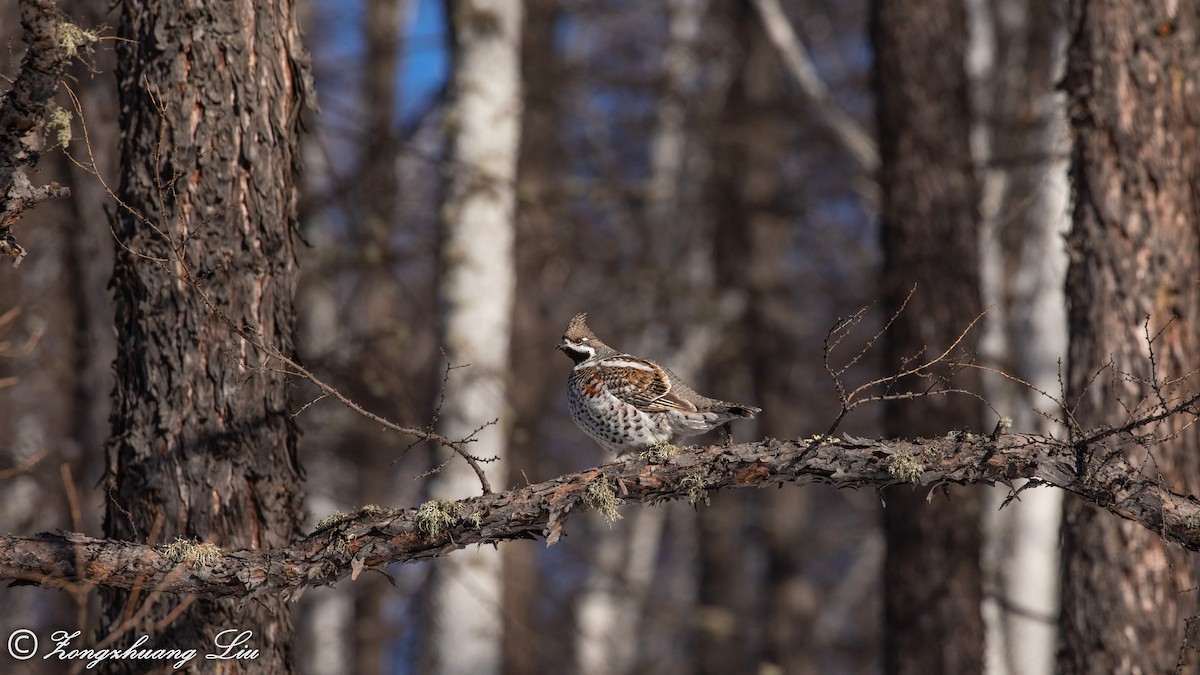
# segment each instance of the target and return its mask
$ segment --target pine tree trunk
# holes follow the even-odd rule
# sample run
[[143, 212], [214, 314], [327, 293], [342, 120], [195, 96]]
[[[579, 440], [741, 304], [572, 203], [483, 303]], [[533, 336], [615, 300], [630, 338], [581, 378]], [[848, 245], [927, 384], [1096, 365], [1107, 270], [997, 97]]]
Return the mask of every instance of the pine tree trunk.
[[[508, 379], [515, 271], [513, 254], [516, 170], [521, 122], [520, 47], [522, 4], [506, 0], [449, 3], [454, 34], [453, 97], [447, 114], [450, 126], [450, 148], [440, 250], [439, 290], [442, 342], [451, 365], [466, 366], [450, 373], [437, 429], [450, 439], [475, 439], [465, 447], [474, 455], [498, 460], [485, 465], [491, 485], [502, 490], [506, 480], [505, 427], [492, 421], [507, 418], [506, 383]], [[437, 561], [431, 588], [430, 643], [433, 673], [497, 673], [502, 666], [503, 598], [502, 555], [494, 548], [475, 547]], [[460, 498], [480, 492], [480, 482], [466, 463], [456, 456], [434, 478], [432, 493], [439, 498]]]
[[[357, 309], [353, 313], [360, 335], [391, 335], [396, 328], [396, 310], [404, 302], [396, 284], [391, 242], [402, 224], [400, 217], [400, 184], [397, 173], [399, 143], [397, 136], [397, 77], [405, 0], [373, 0], [364, 3], [361, 30], [363, 42], [362, 71], [362, 100], [366, 106], [363, 131], [358, 140], [358, 178], [352, 187], [359, 213], [347, 239], [357, 243], [361, 262], [357, 271], [363, 277], [352, 301]], [[383, 575], [364, 575], [353, 584], [354, 604], [354, 672], [359, 675], [384, 675], [387, 671], [388, 653], [397, 628], [385, 611], [392, 587]], [[395, 504], [398, 498], [395, 473], [384, 470], [392, 460], [371, 443], [348, 454], [356, 464], [357, 494], [369, 503]], [[392, 363], [391, 353], [377, 351], [375, 343], [367, 343], [359, 358], [373, 362], [382, 356]], [[364, 366], [361, 372], [369, 372], [369, 366]], [[395, 396], [394, 389], [385, 395]]]
[[[748, 2], [714, 1], [709, 22], [728, 33], [717, 33], [728, 41], [714, 49], [725, 60], [711, 69], [728, 69], [730, 79], [709, 135], [712, 140], [712, 173], [702, 195], [716, 222], [712, 247], [715, 282], [723, 306], [737, 309], [720, 318], [709, 368], [727, 398], [752, 402], [769, 412], [789, 409], [782, 399], [789, 390], [790, 371], [767, 364], [776, 364], [786, 316], [781, 316], [779, 290], [787, 273], [781, 268], [796, 233], [784, 193], [789, 189], [780, 172], [788, 148], [795, 144], [795, 121], [780, 113], [787, 95], [777, 52], [767, 39], [760, 19]], [[693, 637], [696, 668], [702, 673], [753, 673], [780, 667], [784, 672], [803, 672], [812, 663], [791, 658], [815, 653], [808, 624], [794, 616], [805, 611], [785, 589], [799, 587], [788, 575], [799, 567], [778, 544], [791, 538], [791, 555], [804, 556], [810, 553], [794, 543], [809, 521], [811, 494], [804, 490], [782, 490], [713, 495], [713, 505], [696, 510], [698, 561], [698, 614]], [[753, 424], [755, 437], [800, 435], [803, 415], [764, 414]], [[735, 429], [741, 434], [750, 433], [745, 422]], [[794, 357], [794, 344], [787, 345], [788, 359]], [[790, 634], [786, 645], [778, 637]]]
[[[1196, 188], [1200, 173], [1200, 119], [1195, 108], [1200, 56], [1200, 7], [1193, 3], [1109, 2], [1073, 2], [1066, 80], [1074, 142], [1071, 163], [1075, 194], [1068, 277], [1070, 348], [1067, 401], [1079, 403], [1073, 418], [1085, 428], [1125, 423], [1131, 412], [1142, 416], [1166, 397], [1196, 390], [1195, 376], [1173, 385], [1169, 381], [1192, 374], [1200, 364], [1200, 235]], [[1182, 651], [1187, 618], [1195, 616], [1197, 576], [1193, 557], [1165, 544], [1159, 536], [1069, 498], [1063, 532], [1064, 566], [1059, 665], [1061, 673], [1172, 672], [1181, 657], [1182, 673], [1195, 671], [1196, 655]], [[1200, 488], [1196, 449], [1200, 434], [1179, 415], [1154, 428], [1154, 435], [1180, 434], [1147, 450], [1131, 438], [1120, 438], [1125, 458], [1174, 490], [1195, 494]], [[1082, 471], [1104, 458], [1085, 456], [1079, 458]]]
[[[897, 373], [906, 358], [932, 358], [944, 350], [982, 310], [979, 292], [977, 207], [979, 190], [971, 165], [969, 84], [965, 69], [966, 27], [964, 6], [955, 0], [926, 1], [876, 0], [873, 7], [872, 36], [876, 51], [875, 78], [881, 159], [884, 312], [895, 313], [915, 286], [912, 298], [886, 334], [886, 368]], [[884, 520], [888, 549], [885, 567], [885, 666], [887, 673], [966, 674], [982, 670], [983, 629], [980, 608], [982, 597], [980, 567], [980, 492], [971, 488], [956, 488], [927, 500], [928, 489], [904, 486], [886, 490]], [[889, 403], [884, 412], [885, 434], [898, 437], [942, 435], [954, 430], [981, 430], [980, 403], [970, 396], [950, 394]], [[955, 375], [951, 386], [978, 392], [978, 376], [970, 370]], [[957, 352], [973, 356], [978, 337], [969, 333]], [[901, 381], [898, 391], [926, 389], [929, 381]]]
[[[122, 4], [117, 70], [123, 135], [119, 197], [126, 208], [115, 209], [116, 260], [113, 276], [118, 342], [105, 528], [108, 537], [160, 544], [188, 537], [227, 549], [268, 548], [285, 544], [299, 535], [302, 472], [296, 454], [297, 434], [285, 376], [269, 359], [242, 339], [205, 302], [204, 295], [231, 321], [291, 354], [294, 324], [297, 124], [306, 91], [304, 54], [289, 0], [253, 4], [200, 1], [184, 4], [131, 1]], [[291, 620], [283, 597], [262, 597], [245, 603], [165, 597], [133, 621], [152, 589], [106, 593], [106, 635], [128, 628], [129, 641], [149, 633], [153, 645], [204, 648], [224, 629], [251, 630], [258, 658], [238, 663], [243, 672], [281, 673], [291, 671]], [[138, 661], [120, 661], [123, 668], [137, 669]], [[182, 613], [162, 623], [172, 609]]]

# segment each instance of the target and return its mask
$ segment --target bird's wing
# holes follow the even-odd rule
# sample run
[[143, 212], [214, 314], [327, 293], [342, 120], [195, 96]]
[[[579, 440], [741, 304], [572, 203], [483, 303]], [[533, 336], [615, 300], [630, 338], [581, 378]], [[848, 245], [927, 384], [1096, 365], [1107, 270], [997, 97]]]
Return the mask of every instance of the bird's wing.
[[602, 360], [597, 366], [598, 373], [610, 393], [624, 401], [646, 412], [659, 412], [669, 410], [677, 410], [694, 413], [697, 409], [695, 404], [683, 397], [677, 387], [673, 386], [672, 378], [665, 369], [650, 361], [626, 355], [620, 355]]

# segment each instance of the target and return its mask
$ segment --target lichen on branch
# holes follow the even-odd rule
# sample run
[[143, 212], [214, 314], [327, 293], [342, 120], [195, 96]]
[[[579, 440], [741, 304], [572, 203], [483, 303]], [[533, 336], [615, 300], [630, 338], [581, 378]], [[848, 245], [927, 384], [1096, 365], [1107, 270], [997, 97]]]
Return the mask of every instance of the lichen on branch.
[[[1189, 550], [1200, 550], [1200, 499], [1172, 491], [1112, 450], [1120, 437], [1105, 436], [1105, 443], [1084, 449], [1094, 460], [1080, 472], [1078, 443], [1042, 436], [1009, 433], [1000, 435], [956, 434], [936, 439], [890, 440], [822, 437], [819, 443], [803, 440], [769, 440], [730, 446], [686, 448], [660, 463], [631, 458], [503, 492], [405, 509], [370, 508], [328, 519], [308, 537], [278, 550], [223, 550], [219, 557], [166, 555], [158, 547], [60, 532], [0, 538], [0, 577], [56, 587], [102, 586], [120, 588], [143, 587], [207, 597], [251, 597], [261, 593], [282, 593], [294, 599], [310, 586], [331, 585], [365, 568], [442, 557], [466, 546], [543, 537], [551, 544], [563, 535], [569, 514], [613, 505], [609, 500], [597, 499], [599, 489], [626, 504], [649, 506], [673, 499], [697, 504], [712, 491], [787, 483], [822, 483], [838, 487], [879, 489], [891, 485], [912, 484], [912, 489], [933, 491], [960, 483], [1003, 483], [1028, 478], [1027, 486], [1062, 488], [1122, 518], [1134, 521]], [[922, 472], [895, 471], [896, 457], [921, 458]]]

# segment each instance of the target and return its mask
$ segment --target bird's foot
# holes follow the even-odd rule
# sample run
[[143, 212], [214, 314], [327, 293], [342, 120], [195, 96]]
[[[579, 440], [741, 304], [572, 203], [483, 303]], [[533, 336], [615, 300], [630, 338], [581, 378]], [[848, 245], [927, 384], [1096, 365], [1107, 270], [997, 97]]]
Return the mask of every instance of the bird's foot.
[[725, 448], [734, 445], [731, 426], [729, 422], [726, 422], [719, 427], [725, 438], [723, 445]]

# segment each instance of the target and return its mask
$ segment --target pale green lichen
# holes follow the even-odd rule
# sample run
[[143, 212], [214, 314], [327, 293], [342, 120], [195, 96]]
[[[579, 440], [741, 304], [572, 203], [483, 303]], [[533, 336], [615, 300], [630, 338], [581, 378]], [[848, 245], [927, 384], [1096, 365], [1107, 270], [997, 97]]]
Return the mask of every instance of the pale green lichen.
[[182, 562], [188, 550], [196, 544], [190, 540], [181, 538], [177, 538], [172, 542], [164, 547], [163, 552], [164, 556], [173, 562], [177, 563]]
[[438, 536], [439, 534], [462, 521], [463, 516], [461, 504], [446, 500], [431, 500], [422, 504], [417, 510], [416, 519], [418, 530], [432, 537]]
[[704, 502], [706, 506], [710, 505], [710, 501], [706, 482], [700, 474], [687, 474], [680, 482], [681, 487], [687, 488], [688, 500], [691, 505], [696, 506], [700, 501]]
[[71, 125], [72, 121], [72, 113], [60, 107], [55, 107], [50, 112], [45, 124], [46, 131], [48, 135], [54, 137], [57, 145], [65, 150], [68, 147], [72, 137]]
[[192, 551], [189, 561], [199, 566], [207, 566], [212, 564], [221, 556], [222, 552], [220, 548], [214, 544], [208, 542], [204, 542], [197, 545]]
[[925, 470], [925, 466], [921, 463], [911, 454], [905, 451], [899, 451], [891, 455], [891, 459], [887, 467], [889, 474], [906, 482], [917, 483], [920, 476]]
[[465, 519], [469, 520], [473, 528], [478, 529], [482, 528], [483, 512], [482, 510], [473, 512]]
[[100, 39], [96, 32], [85, 30], [74, 24], [67, 22], [59, 23], [58, 30], [59, 43], [68, 57], [74, 58], [78, 53], [81, 47], [86, 48]]
[[348, 521], [352, 520], [361, 516], [382, 516], [395, 514], [395, 510], [385, 507], [373, 504], [369, 504], [349, 513], [336, 511], [319, 521], [314, 527], [314, 532], [320, 532], [331, 528]]
[[352, 518], [352, 514], [348, 514], [340, 511], [334, 511], [334, 512], [317, 522], [314, 528], [314, 533], [323, 531], [348, 520]]
[[825, 434], [816, 434], [810, 437], [801, 439], [807, 446], [818, 447], [833, 444], [837, 440], [833, 437]]
[[586, 497], [588, 504], [610, 523], [620, 520], [624, 517], [618, 512], [617, 507], [624, 503], [616, 494], [612, 486], [606, 478], [600, 478], [589, 485], [586, 491]]
[[170, 544], [166, 545], [163, 549], [163, 555], [173, 562], [178, 563], [185, 563], [194, 568], [210, 565], [218, 559], [222, 553], [220, 548], [209, 542], [199, 542], [191, 539], [177, 538]]
[[679, 453], [680, 449], [675, 445], [668, 443], [660, 443], [650, 445], [638, 455], [639, 459], [656, 464], [665, 462], [671, 457]]

